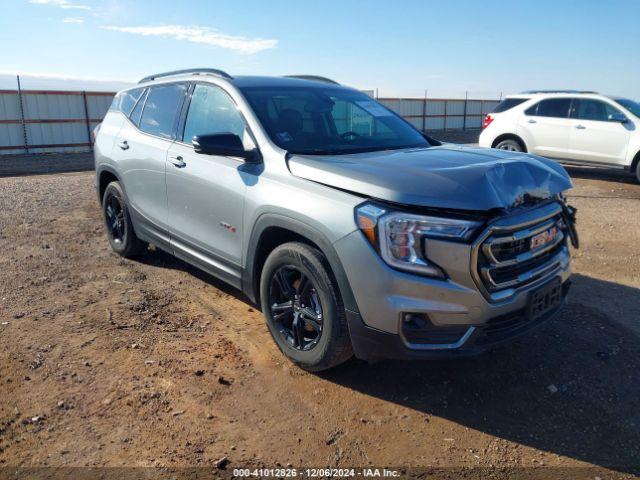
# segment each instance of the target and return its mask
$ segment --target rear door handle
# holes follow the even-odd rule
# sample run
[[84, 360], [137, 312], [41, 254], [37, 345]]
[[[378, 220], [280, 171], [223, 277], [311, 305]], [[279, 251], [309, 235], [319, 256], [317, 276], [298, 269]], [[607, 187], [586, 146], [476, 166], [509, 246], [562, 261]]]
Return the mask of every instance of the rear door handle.
[[533, 124], [537, 123], [537, 121], [533, 119], [529, 119], [528, 122], [528, 123]]
[[172, 157], [170, 155], [169, 159], [169, 163], [170, 162], [175, 166], [179, 168], [182, 168], [186, 166], [186, 161], [185, 163], [182, 156], [178, 156]]
[[126, 140], [122, 140], [118, 145], [122, 150], [126, 150], [129, 149], [129, 145], [127, 141]]
[[586, 129], [586, 127], [582, 125], [576, 125], [575, 128], [581, 130]]

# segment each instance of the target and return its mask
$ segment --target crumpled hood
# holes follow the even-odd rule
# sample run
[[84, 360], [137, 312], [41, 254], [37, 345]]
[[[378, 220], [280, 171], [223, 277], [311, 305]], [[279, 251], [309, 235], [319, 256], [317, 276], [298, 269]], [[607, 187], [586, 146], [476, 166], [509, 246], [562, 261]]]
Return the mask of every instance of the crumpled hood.
[[554, 161], [532, 155], [498, 150], [449, 145], [437, 147], [332, 156], [315, 156], [293, 155], [288, 160], [289, 168], [293, 175], [333, 187], [400, 204], [438, 208], [484, 211], [496, 208], [511, 209], [530, 199], [545, 199], [572, 187], [572, 183], [564, 168]]

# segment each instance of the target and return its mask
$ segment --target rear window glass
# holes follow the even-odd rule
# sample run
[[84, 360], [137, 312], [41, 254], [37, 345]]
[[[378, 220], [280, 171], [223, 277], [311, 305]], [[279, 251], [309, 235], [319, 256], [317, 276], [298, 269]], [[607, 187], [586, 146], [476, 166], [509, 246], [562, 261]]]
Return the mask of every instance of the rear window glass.
[[511, 109], [529, 100], [529, 98], [507, 98], [498, 104], [493, 111], [493, 113], [500, 113]]
[[166, 138], [171, 138], [175, 121], [186, 90], [186, 85], [182, 84], [171, 84], [151, 88], [147, 96], [139, 127], [143, 131], [148, 133]]
[[571, 102], [571, 98], [553, 98], [549, 99], [543, 100], [525, 111], [525, 115], [529, 115], [545, 117], [564, 118], [568, 118]]

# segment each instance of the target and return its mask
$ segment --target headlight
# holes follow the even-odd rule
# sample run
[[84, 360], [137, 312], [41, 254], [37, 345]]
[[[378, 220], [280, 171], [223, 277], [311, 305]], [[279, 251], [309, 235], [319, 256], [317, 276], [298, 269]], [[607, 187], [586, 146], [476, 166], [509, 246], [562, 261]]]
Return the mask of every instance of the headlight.
[[445, 274], [442, 269], [428, 260], [427, 243], [427, 238], [460, 240], [467, 241], [481, 223], [472, 221], [419, 215], [394, 211], [388, 212], [384, 208], [368, 203], [357, 208], [356, 215], [358, 226], [369, 241], [378, 251], [385, 262], [395, 268], [440, 278], [444, 278]]

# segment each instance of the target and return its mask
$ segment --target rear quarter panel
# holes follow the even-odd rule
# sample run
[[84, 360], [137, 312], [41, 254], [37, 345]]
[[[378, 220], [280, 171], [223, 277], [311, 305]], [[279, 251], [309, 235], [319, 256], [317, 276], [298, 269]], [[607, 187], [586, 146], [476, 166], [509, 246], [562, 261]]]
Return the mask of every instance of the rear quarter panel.
[[480, 137], [479, 146], [489, 148], [491, 148], [496, 138], [504, 134], [508, 134], [517, 135], [520, 112], [514, 109], [496, 114], [491, 114], [494, 118], [491, 124], [483, 130]]
[[108, 111], [101, 124], [100, 129], [96, 138], [94, 148], [94, 158], [96, 170], [98, 170], [99, 165], [103, 163], [112, 163], [112, 151], [117, 137], [125, 120], [123, 115], [119, 112], [115, 111]]

